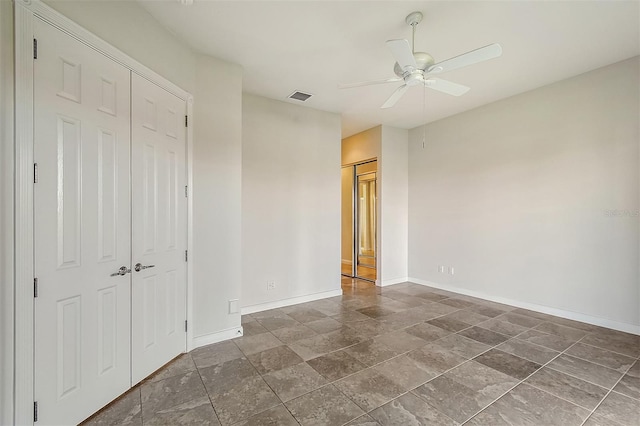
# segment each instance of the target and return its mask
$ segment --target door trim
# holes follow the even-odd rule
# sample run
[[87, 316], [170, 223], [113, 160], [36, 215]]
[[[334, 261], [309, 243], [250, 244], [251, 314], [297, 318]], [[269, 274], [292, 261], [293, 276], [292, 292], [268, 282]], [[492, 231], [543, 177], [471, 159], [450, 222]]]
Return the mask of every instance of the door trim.
[[[13, 416], [14, 424], [33, 424], [34, 390], [34, 299], [33, 295], [34, 265], [33, 157], [34, 145], [33, 131], [34, 119], [33, 50], [34, 20], [39, 19], [53, 26], [139, 75], [186, 101], [189, 125], [186, 129], [186, 169], [189, 194], [187, 205], [187, 249], [193, 253], [193, 230], [191, 189], [193, 185], [192, 169], [193, 143], [193, 96], [103, 40], [38, 0], [14, 0], [15, 34], [14, 44], [15, 50], [14, 77], [15, 92], [15, 204], [14, 246], [15, 250], [14, 301], [14, 397]], [[187, 322], [192, 325], [193, 266], [191, 260], [187, 265]], [[193, 348], [193, 326], [187, 330], [186, 341], [187, 351]]]

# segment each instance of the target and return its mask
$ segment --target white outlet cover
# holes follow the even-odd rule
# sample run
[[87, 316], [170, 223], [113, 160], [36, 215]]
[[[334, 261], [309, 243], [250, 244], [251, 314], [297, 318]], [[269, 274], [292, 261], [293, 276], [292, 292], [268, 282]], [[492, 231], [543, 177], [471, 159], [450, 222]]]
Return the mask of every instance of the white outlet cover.
[[233, 299], [235, 300], [229, 300], [229, 314], [234, 314], [239, 312], [239, 300], [237, 299]]

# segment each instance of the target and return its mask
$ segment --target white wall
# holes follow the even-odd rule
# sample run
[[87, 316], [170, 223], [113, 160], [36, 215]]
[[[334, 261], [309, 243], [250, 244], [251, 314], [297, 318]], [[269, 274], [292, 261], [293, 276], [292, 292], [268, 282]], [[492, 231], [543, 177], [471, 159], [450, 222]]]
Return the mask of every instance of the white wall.
[[0, 0], [0, 349], [0, 424], [12, 424], [13, 420], [13, 298], [13, 162], [14, 155], [13, 144], [13, 15], [12, 2]]
[[199, 56], [197, 60], [195, 101], [193, 171], [194, 252], [192, 258], [194, 265], [194, 316], [195, 336], [203, 338], [225, 330], [240, 326], [240, 313], [229, 314], [228, 301], [240, 298], [241, 280], [241, 229], [242, 127], [242, 68], [207, 56]]
[[[242, 307], [249, 307], [290, 298], [340, 290], [340, 115], [251, 95], [243, 94], [242, 141]], [[274, 290], [267, 290], [267, 281], [273, 281], [276, 286]]]
[[[410, 131], [409, 166], [409, 276], [417, 279], [451, 286], [457, 289], [565, 311], [585, 320], [596, 320], [614, 327], [640, 332], [639, 239], [639, 130], [640, 124], [639, 61], [637, 57], [430, 124], [426, 128], [426, 148], [422, 148], [422, 128]], [[455, 276], [437, 273], [437, 265], [455, 266]], [[623, 216], [607, 216], [610, 210], [618, 210]]]
[[381, 154], [378, 162], [380, 193], [380, 245], [379, 260], [381, 264], [379, 268], [380, 275], [378, 279], [381, 285], [388, 285], [406, 281], [408, 277], [408, 130], [383, 125], [381, 131]]

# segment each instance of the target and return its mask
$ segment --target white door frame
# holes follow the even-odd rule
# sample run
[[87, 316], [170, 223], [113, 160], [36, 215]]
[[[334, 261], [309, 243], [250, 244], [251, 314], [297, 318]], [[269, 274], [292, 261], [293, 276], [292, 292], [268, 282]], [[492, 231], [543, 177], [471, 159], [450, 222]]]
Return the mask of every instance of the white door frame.
[[[15, 299], [14, 384], [14, 424], [32, 424], [34, 411], [34, 283], [33, 174], [33, 127], [34, 123], [33, 86], [34, 19], [40, 19], [50, 24], [187, 102], [188, 125], [186, 138], [187, 146], [186, 160], [187, 182], [189, 190], [187, 220], [187, 250], [193, 251], [192, 207], [191, 189], [193, 185], [192, 174], [193, 128], [193, 96], [189, 93], [138, 62], [38, 0], [14, 0], [15, 28], [15, 217], [14, 233], [15, 257], [14, 295]], [[193, 266], [191, 260], [187, 264], [187, 322], [192, 325]], [[187, 351], [193, 348], [193, 327], [189, 327], [187, 333]]]

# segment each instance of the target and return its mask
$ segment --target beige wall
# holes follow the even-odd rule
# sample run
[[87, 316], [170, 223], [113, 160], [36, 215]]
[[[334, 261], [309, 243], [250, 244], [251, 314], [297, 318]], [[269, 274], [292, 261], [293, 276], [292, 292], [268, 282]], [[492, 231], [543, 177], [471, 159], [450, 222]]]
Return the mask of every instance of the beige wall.
[[353, 167], [342, 167], [341, 174], [341, 260], [343, 263], [352, 264], [353, 260], [353, 186], [354, 182], [353, 173]]
[[13, 15], [12, 2], [0, 0], [0, 349], [0, 424], [11, 424], [13, 420], [12, 394], [13, 390], [13, 251], [13, 171], [14, 167], [13, 160], [14, 156], [13, 143]]
[[[426, 148], [421, 148], [422, 128], [410, 131], [409, 167], [409, 276], [426, 281], [449, 285], [458, 289], [570, 312], [585, 320], [596, 318], [615, 326], [640, 332], [639, 233], [639, 130], [640, 126], [639, 57], [631, 59], [429, 124], [426, 129]], [[437, 273], [438, 265], [455, 266], [455, 276]]]
[[376, 159], [380, 154], [382, 134], [382, 126], [378, 126], [352, 136], [342, 139], [341, 150], [341, 165], [347, 165], [362, 162], [367, 160]]
[[[246, 94], [243, 96], [242, 179], [242, 306], [247, 307], [340, 289], [340, 115]], [[275, 289], [267, 291], [267, 285], [270, 281], [275, 283]]]

